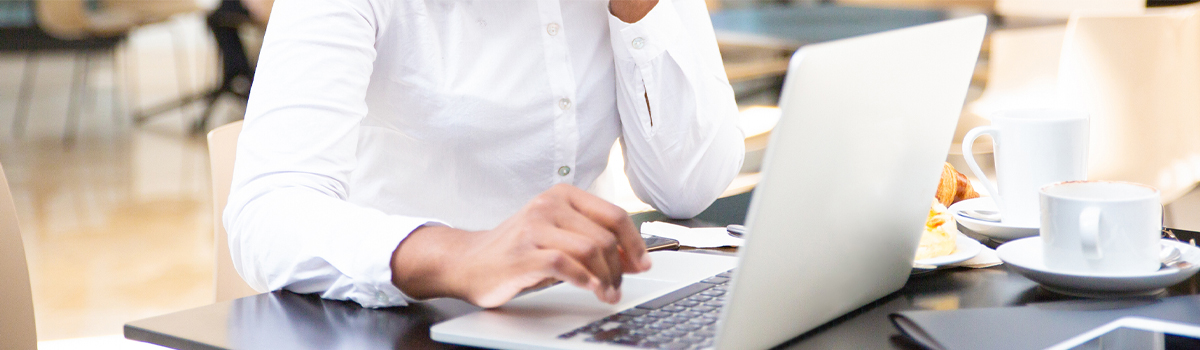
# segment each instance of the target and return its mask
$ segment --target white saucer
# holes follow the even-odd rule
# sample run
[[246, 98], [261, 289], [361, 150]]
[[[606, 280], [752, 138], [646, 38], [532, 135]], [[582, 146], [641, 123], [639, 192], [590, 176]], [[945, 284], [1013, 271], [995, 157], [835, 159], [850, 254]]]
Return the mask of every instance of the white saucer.
[[971, 231], [988, 237], [1002, 241], [1006, 241], [1039, 235], [1039, 227], [1026, 227], [976, 219], [959, 213], [963, 210], [987, 210], [994, 211], [996, 210], [994, 202], [990, 197], [979, 197], [977, 198], [963, 200], [953, 204], [947, 210], [953, 214], [958, 224]]
[[1200, 248], [1174, 240], [1162, 239], [1163, 244], [1169, 244], [1179, 248], [1182, 254], [1181, 259], [1192, 264], [1185, 269], [1169, 268], [1143, 274], [1131, 275], [1092, 275], [1069, 272], [1055, 271], [1048, 269], [1043, 262], [1041, 237], [1032, 237], [1004, 243], [996, 250], [998, 257], [1008, 266], [1018, 273], [1040, 284], [1046, 289], [1063, 294], [1085, 297], [1108, 297], [1155, 294], [1160, 293], [1163, 289], [1188, 279], [1200, 269]]
[[914, 261], [914, 264], [919, 264], [937, 266], [941, 266], [953, 264], [968, 260], [979, 254], [983, 247], [978, 241], [962, 234], [956, 232], [956, 249], [953, 253], [949, 255]]

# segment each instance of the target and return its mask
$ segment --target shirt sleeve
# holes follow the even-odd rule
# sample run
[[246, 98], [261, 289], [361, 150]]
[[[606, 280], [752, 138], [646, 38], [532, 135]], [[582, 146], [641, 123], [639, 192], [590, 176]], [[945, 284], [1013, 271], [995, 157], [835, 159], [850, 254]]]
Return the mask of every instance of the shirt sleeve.
[[411, 300], [392, 284], [390, 264], [393, 251], [410, 232], [435, 220], [391, 215], [347, 202], [347, 184], [355, 164], [360, 122], [368, 112], [365, 97], [376, 53], [374, 47], [376, 22], [371, 4], [364, 0], [290, 0], [277, 2], [264, 43], [237, 150], [231, 193], [223, 217], [235, 268], [250, 285], [260, 291], [286, 289], [300, 293], [320, 293], [323, 298], [354, 301], [366, 307], [404, 305]]
[[637, 23], [626, 23], [609, 13], [609, 26], [616, 67], [617, 99], [622, 128], [621, 142], [625, 153], [626, 174], [636, 195], [668, 216], [679, 218], [695, 216], [710, 205], [726, 188], [741, 168], [744, 152], [744, 138], [737, 126], [737, 107], [721, 61], [710, 19], [703, 0], [659, 0], [653, 9]]

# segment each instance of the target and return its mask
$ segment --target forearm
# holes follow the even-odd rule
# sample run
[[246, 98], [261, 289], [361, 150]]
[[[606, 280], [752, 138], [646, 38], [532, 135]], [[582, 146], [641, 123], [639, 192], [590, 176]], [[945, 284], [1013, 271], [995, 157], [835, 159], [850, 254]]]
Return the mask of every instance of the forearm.
[[466, 295], [458, 286], [461, 282], [462, 273], [453, 272], [453, 265], [457, 262], [452, 253], [464, 250], [461, 244], [468, 238], [469, 232], [442, 226], [422, 226], [409, 234], [394, 251], [391, 262], [393, 284], [405, 294], [416, 299], [427, 299], [445, 297], [465, 299]]

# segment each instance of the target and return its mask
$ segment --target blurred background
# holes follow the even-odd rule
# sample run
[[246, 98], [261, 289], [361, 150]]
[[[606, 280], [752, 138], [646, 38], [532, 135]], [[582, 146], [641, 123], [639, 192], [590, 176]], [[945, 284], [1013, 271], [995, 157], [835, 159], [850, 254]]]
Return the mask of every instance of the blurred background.
[[[212, 303], [214, 299], [214, 238], [213, 197], [205, 132], [242, 117], [262, 34], [269, 23], [271, 0], [0, 0], [0, 160], [14, 195], [30, 272], [39, 341], [119, 336], [125, 322]], [[803, 45], [975, 14], [989, 15], [991, 32], [983, 47], [956, 139], [972, 127], [987, 124], [987, 114], [1003, 108], [1051, 105], [1067, 99], [1099, 116], [1128, 123], [1153, 125], [1154, 145], [1141, 138], [1099, 138], [1136, 148], [1131, 160], [1106, 156], [1092, 170], [1109, 178], [1151, 183], [1164, 189], [1168, 225], [1200, 230], [1200, 198], [1192, 191], [1200, 178], [1200, 50], [1200, 24], [1191, 1], [1130, 0], [707, 0], [728, 74], [742, 111], [740, 123], [747, 136], [747, 164], [727, 194], [749, 191], [757, 181], [758, 165], [771, 129], [780, 116], [775, 105], [791, 53]], [[634, 213], [649, 208], [634, 198], [622, 173], [606, 172], [592, 190]], [[1111, 86], [1110, 98], [1096, 99], [1061, 93], [1063, 86]], [[947, 160], [967, 173], [957, 144], [948, 149]], [[1076, 38], [1099, 38], [1100, 45], [1074, 51]], [[981, 162], [990, 163], [990, 141], [976, 147]], [[619, 151], [615, 151], [609, 169], [621, 169]], [[1134, 53], [1116, 61], [1106, 50]]]

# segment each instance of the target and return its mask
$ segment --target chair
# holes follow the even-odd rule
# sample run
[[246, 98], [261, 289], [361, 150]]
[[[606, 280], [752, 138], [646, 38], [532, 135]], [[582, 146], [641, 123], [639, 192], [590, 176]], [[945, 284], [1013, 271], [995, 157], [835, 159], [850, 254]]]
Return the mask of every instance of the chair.
[[235, 0], [224, 0], [219, 2], [219, 6], [208, 14], [206, 22], [216, 41], [222, 69], [221, 81], [214, 88], [142, 110], [132, 116], [135, 124], [141, 124], [168, 111], [179, 109], [196, 102], [204, 102], [204, 108], [200, 115], [194, 119], [191, 130], [195, 133], [201, 133], [207, 129], [217, 101], [224, 96], [234, 97], [243, 102], [248, 100], [250, 86], [253, 80], [253, 68], [244, 42], [240, 34], [244, 28], [262, 29], [255, 25], [266, 25], [259, 22], [267, 19], [273, 0], [246, 1], [260, 12], [252, 13], [243, 5], [243, 1]]
[[991, 34], [988, 68], [988, 78], [986, 88], [979, 99], [970, 103], [967, 108], [968, 112], [986, 118], [995, 112], [1003, 109], [1050, 106], [1056, 102], [1054, 95], [1056, 88], [1059, 60], [1065, 26], [1053, 25], [1031, 28], [999, 30]]
[[38, 342], [37, 337], [30, 282], [25, 253], [12, 195], [2, 168], [0, 166], [0, 282], [0, 321], [0, 349], [5, 350], [41, 349], [46, 350], [69, 349], [165, 349], [155, 345], [126, 340], [119, 335], [77, 338]]
[[1067, 18], [1077, 11], [1082, 11], [1093, 14], [1139, 14], [1146, 8], [1146, 0], [995, 0], [995, 12], [1001, 16], [1012, 17], [1041, 18]]
[[[35, 79], [37, 51], [48, 48], [76, 50], [74, 73], [63, 137], [68, 144], [74, 139], [79, 123], [79, 111], [82, 107], [87, 90], [87, 80], [94, 51], [107, 51], [111, 53], [113, 65], [113, 80], [117, 81], [117, 49], [129, 33], [137, 26], [164, 21], [177, 14], [200, 10], [195, 0], [148, 1], [118, 0], [104, 1], [99, 10], [89, 10], [89, 4], [82, 0], [23, 0], [31, 2], [39, 31], [52, 38], [49, 43], [25, 48], [28, 52], [13, 123], [13, 133], [19, 136], [23, 133], [29, 110], [29, 104]], [[182, 78], [187, 72], [183, 64], [176, 64], [180, 74], [181, 91], [191, 84]], [[113, 88], [113, 120], [118, 118], [117, 89]], [[177, 61], [183, 61], [183, 56], [177, 51]]]
[[249, 286], [239, 275], [233, 265], [229, 249], [227, 234], [222, 223], [222, 213], [226, 205], [230, 189], [238, 139], [242, 128], [243, 121], [237, 121], [217, 128], [207, 134], [211, 166], [213, 197], [213, 204], [215, 259], [214, 277], [215, 281], [215, 300], [220, 302], [257, 294], [260, 293]]
[[0, 167], [0, 280], [4, 281], [0, 286], [0, 314], [0, 349], [37, 349], [37, 340], [31, 291], [27, 266], [14, 203], [2, 167]]
[[1148, 184], [1161, 189], [1163, 203], [1170, 203], [1190, 191], [1200, 180], [1200, 88], [1200, 15], [1193, 9], [1144, 15], [1074, 15], [1069, 21], [1059, 69], [1058, 90], [1065, 105], [1086, 110], [1091, 114], [1091, 135], [1089, 153], [1089, 178], [1096, 179], [1129, 181]]

